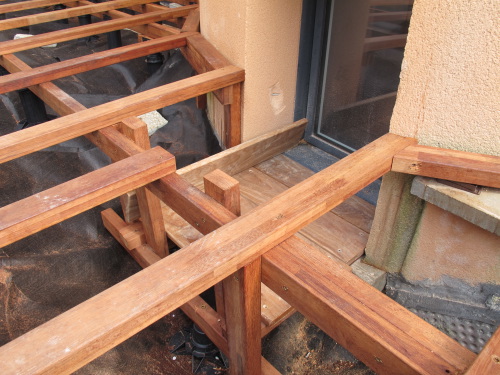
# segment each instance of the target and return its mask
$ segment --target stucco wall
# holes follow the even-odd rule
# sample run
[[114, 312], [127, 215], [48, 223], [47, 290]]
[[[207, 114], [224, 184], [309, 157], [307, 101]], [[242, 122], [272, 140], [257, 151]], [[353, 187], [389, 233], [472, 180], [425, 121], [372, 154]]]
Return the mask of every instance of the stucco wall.
[[279, 1], [249, 0], [233, 1], [205, 0], [200, 2], [201, 16], [201, 33], [234, 64], [246, 69], [246, 78], [243, 88], [242, 142], [293, 122], [301, 16], [302, 0]]
[[391, 132], [403, 135], [416, 137], [421, 144], [496, 155], [500, 155], [500, 76], [498, 66], [498, 58], [500, 54], [500, 2], [496, 0], [471, 1], [467, 0], [416, 0], [414, 7], [401, 75], [401, 81], [391, 124]]

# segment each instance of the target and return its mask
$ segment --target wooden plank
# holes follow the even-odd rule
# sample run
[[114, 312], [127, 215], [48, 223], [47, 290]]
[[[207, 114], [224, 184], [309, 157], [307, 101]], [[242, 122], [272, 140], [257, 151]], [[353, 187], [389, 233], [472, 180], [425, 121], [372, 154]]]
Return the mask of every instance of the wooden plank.
[[364, 44], [363, 50], [365, 53], [367, 52], [385, 49], [398, 48], [405, 47], [407, 38], [407, 34], [398, 34], [396, 35], [382, 36], [366, 38]]
[[[323, 214], [371, 182], [390, 170], [393, 155], [415, 141], [410, 139], [389, 134], [357, 151], [252, 212], [234, 220], [235, 216], [214, 201], [206, 200], [205, 209], [219, 212], [218, 218], [226, 215], [228, 224], [198, 241], [157, 262], [149, 267], [0, 348], [0, 360], [4, 374], [70, 373], [198, 295], [204, 290], [234, 273], [289, 237], [296, 231]], [[86, 325], [80, 322], [93, 322]]]
[[76, 7], [24, 16], [2, 20], [0, 20], [0, 31], [30, 26], [42, 23], [54, 21], [83, 15], [107, 11], [127, 7], [136, 4], [144, 4], [155, 1], [153, 0], [113, 0], [102, 3], [80, 6]]
[[266, 134], [229, 149], [190, 165], [179, 170], [178, 173], [187, 181], [194, 185], [202, 184], [203, 176], [216, 169], [220, 169], [230, 175], [238, 173], [272, 157], [285, 151], [294, 146], [302, 139], [307, 121], [303, 119], [277, 130]]
[[465, 373], [465, 375], [492, 375], [500, 373], [500, 328], [497, 328], [496, 332], [495, 332], [469, 368]]
[[145, 244], [146, 240], [142, 226], [142, 224], [138, 222], [131, 224], [129, 224], [124, 221], [117, 215], [113, 209], [107, 209], [101, 212], [101, 216], [105, 227], [122, 246], [127, 249], [133, 249]]
[[292, 246], [287, 241], [262, 256], [262, 276], [265, 283], [295, 307], [309, 319], [377, 373], [390, 375], [411, 374], [417, 375], [454, 374], [462, 373], [472, 362], [474, 354], [432, 326], [405, 309], [352, 274], [333, 263], [319, 252], [303, 243], [298, 246]]
[[85, 110], [7, 135], [0, 137], [0, 162], [4, 162], [50, 146], [105, 127], [131, 116], [141, 114], [188, 99], [243, 80], [245, 74], [241, 69], [234, 67], [227, 67], [218, 70], [209, 72], [139, 93]]
[[[283, 155], [278, 155], [255, 166], [255, 168], [264, 173], [272, 177], [288, 187], [291, 187], [312, 176], [314, 172], [300, 164]], [[336, 207], [331, 211], [335, 214], [369, 234], [375, 212], [375, 206], [356, 196], [353, 196], [340, 205]]]
[[29, 1], [16, 2], [12, 4], [8, 4], [0, 5], [0, 14], [2, 14], [24, 10], [39, 8], [46, 7], [51, 5], [62, 4], [75, 1], [76, 0], [33, 0]]
[[478, 154], [454, 150], [444, 149], [426, 146], [412, 146], [396, 154], [394, 158], [392, 170], [396, 172], [418, 175], [491, 187], [500, 188], [500, 156]]
[[166, 8], [162, 11], [132, 16], [119, 19], [113, 19], [93, 24], [74, 27], [68, 29], [55, 31], [32, 36], [28, 38], [6, 41], [0, 43], [0, 54], [4, 55], [29, 49], [43, 46], [54, 43], [58, 43], [101, 33], [108, 32], [159, 21], [165, 20], [177, 15], [187, 14], [193, 7], [181, 7], [179, 8]]
[[192, 10], [188, 16], [187, 16], [183, 26], [181, 30], [183, 33], [188, 32], [199, 32], [200, 30], [200, 12], [199, 8]]
[[1, 208], [0, 209], [0, 248], [41, 230], [118, 196], [126, 192], [150, 182], [175, 171], [175, 158], [159, 146], [151, 150], [95, 171]]
[[[28, 71], [15, 73], [0, 77], [0, 94], [45, 82], [52, 81], [64, 77], [96, 69], [150, 54], [181, 47], [186, 44], [185, 36], [190, 34], [186, 33], [181, 35], [168, 36], [161, 38], [125, 46], [104, 51], [35, 68]], [[5, 57], [0, 55], [0, 64], [4, 65], [1, 60]]]
[[[368, 238], [368, 234], [334, 214], [329, 212], [301, 230], [300, 234], [304, 236], [310, 241], [322, 248], [331, 255], [340, 259], [346, 263], [351, 264], [363, 254]], [[233, 176], [240, 182], [242, 195], [257, 204], [261, 204], [270, 200], [277, 195], [286, 191], [287, 187], [265, 174], [254, 168], [249, 169]]]
[[288, 312], [291, 308], [294, 312], [295, 310], [290, 305], [273, 291], [264, 284], [262, 282], [261, 289], [261, 319], [265, 326], [269, 326], [278, 321], [282, 321], [282, 316], [288, 316]]

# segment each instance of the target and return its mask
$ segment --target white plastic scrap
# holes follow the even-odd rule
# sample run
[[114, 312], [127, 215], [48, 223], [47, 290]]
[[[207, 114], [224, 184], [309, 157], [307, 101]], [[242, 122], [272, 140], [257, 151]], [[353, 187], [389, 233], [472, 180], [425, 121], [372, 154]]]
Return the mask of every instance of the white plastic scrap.
[[156, 132], [159, 129], [166, 125], [169, 122], [157, 111], [152, 111], [145, 114], [138, 116], [138, 117], [146, 123], [148, 130], [148, 135], [150, 136]]

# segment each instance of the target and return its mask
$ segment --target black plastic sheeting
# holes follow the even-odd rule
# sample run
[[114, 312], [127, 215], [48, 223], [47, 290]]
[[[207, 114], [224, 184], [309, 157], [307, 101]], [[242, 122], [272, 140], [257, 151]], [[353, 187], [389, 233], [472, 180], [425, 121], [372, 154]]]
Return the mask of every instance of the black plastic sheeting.
[[[141, 268], [109, 234], [102, 225], [100, 212], [110, 206], [120, 212], [119, 201], [115, 199], [52, 227], [0, 249], [0, 345], [4, 344], [141, 270]], [[78, 138], [0, 165], [0, 206], [4, 206], [109, 164], [109, 159], [97, 148], [84, 138]], [[165, 54], [165, 64], [150, 78], [145, 57], [54, 81], [61, 88], [84, 105], [89, 107], [191, 76], [194, 72], [178, 51]], [[78, 374], [191, 374], [189, 357], [176, 357], [167, 350], [169, 337], [190, 324], [182, 313], [175, 311], [79, 370]], [[194, 99], [158, 110], [169, 122], [151, 137], [152, 146], [160, 145], [176, 156], [178, 169], [221, 150], [203, 111], [197, 110]], [[39, 48], [16, 55], [33, 67], [107, 49], [105, 35], [57, 44], [57, 48]], [[12, 133], [25, 116], [17, 91], [0, 95], [0, 135]], [[40, 31], [41, 25], [29, 29], [4, 32], [0, 37], [4, 40], [11, 39], [15, 33], [35, 33]], [[121, 32], [125, 45], [137, 41], [136, 33]], [[68, 27], [60, 23], [52, 23], [45, 26], [54, 29]], [[57, 115], [48, 107], [49, 115]]]

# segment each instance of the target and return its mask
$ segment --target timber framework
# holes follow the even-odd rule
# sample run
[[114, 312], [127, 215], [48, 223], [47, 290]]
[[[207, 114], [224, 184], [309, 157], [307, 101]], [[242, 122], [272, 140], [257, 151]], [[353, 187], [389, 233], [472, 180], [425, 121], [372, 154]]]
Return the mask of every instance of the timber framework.
[[[1, 374], [53, 374], [73, 372], [177, 308], [181, 308], [229, 358], [231, 374], [274, 374], [278, 373], [261, 355], [261, 338], [296, 309], [379, 374], [493, 374], [500, 366], [500, 333], [499, 329], [478, 356], [350, 273], [341, 263], [329, 258], [295, 235], [298, 231], [385, 174], [392, 171], [439, 178], [500, 188], [500, 161], [497, 157], [419, 146], [414, 139], [388, 134], [240, 217], [239, 184], [226, 173], [249, 167], [297, 144], [303, 133], [305, 121], [300, 121], [269, 136], [240, 145], [241, 91], [245, 71], [229, 63], [199, 32], [199, 10], [196, 4], [169, 9], [147, 0], [113, 0], [108, 2], [33, 0], [0, 6], [0, 13], [65, 4], [64, 9], [0, 21], [0, 30], [91, 14], [104, 21], [0, 43], [0, 64], [11, 73], [0, 78], [0, 94], [27, 87], [62, 117], [0, 137], [0, 159], [2, 163], [82, 135], [97, 145], [114, 162], [107, 166], [4, 207], [0, 208], [0, 248], [112, 199], [122, 197], [125, 221], [110, 209], [102, 212], [103, 224], [141, 266], [145, 269], [0, 348]], [[198, 75], [88, 109], [50, 82], [55, 79], [178, 47]], [[174, 157], [160, 147], [150, 148], [146, 125], [135, 116], [194, 97], [202, 106], [209, 92], [223, 106], [224, 122], [218, 133], [228, 150], [177, 171]], [[142, 35], [139, 43], [32, 69], [13, 54], [17, 52], [127, 27]], [[264, 289], [266, 297], [284, 306], [272, 319], [262, 319], [261, 302]], [[213, 309], [198, 295], [214, 285], [218, 308]], [[178, 226], [195, 229], [199, 237], [187, 239]], [[167, 236], [183, 249], [168, 255]], [[242, 155], [256, 154], [249, 166]], [[162, 25], [158, 21], [167, 21], [178, 26]]]

